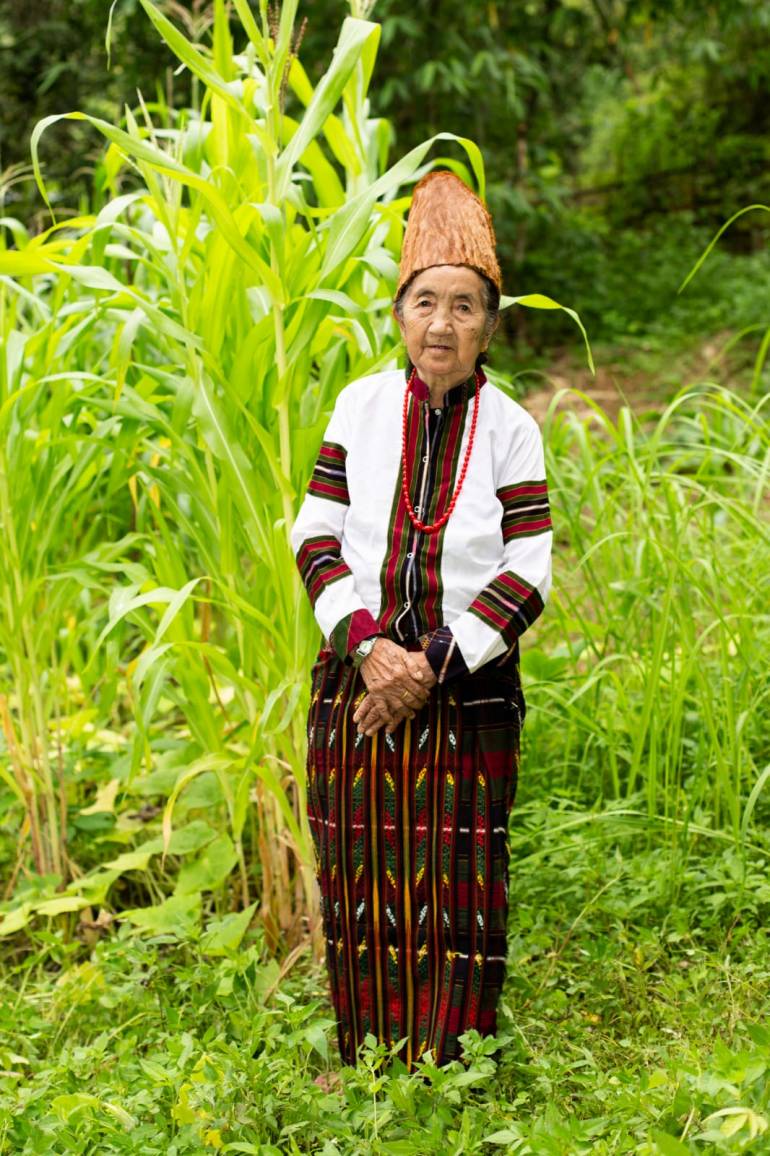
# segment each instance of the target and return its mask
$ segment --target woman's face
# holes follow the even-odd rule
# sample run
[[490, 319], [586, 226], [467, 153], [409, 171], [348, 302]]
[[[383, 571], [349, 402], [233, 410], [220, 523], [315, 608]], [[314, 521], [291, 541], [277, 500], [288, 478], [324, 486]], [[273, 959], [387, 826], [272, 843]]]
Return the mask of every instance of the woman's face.
[[467, 379], [473, 371], [478, 354], [487, 348], [491, 334], [485, 334], [486, 317], [483, 284], [480, 274], [466, 266], [445, 264], [430, 267], [419, 273], [408, 287], [403, 302], [403, 318], [397, 318], [410, 360], [426, 384], [444, 384]]

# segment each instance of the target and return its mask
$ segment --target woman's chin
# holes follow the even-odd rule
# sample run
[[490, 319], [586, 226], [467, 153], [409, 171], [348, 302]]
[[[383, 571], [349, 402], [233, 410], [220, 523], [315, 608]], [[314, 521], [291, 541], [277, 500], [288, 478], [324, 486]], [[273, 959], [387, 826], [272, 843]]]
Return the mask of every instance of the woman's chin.
[[425, 367], [427, 371], [438, 374], [453, 374], [462, 372], [462, 366], [458, 365], [456, 358], [453, 351], [446, 351], [428, 350], [422, 355], [420, 364]]

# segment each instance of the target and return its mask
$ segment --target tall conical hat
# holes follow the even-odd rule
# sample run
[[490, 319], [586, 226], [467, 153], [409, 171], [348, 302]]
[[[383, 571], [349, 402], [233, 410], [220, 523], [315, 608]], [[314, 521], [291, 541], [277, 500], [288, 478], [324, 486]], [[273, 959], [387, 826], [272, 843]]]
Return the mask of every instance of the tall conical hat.
[[397, 295], [415, 273], [434, 265], [444, 264], [467, 265], [485, 275], [501, 290], [501, 274], [495, 251], [495, 234], [490, 214], [481, 199], [458, 177], [450, 171], [441, 170], [428, 173], [415, 186], [402, 248]]

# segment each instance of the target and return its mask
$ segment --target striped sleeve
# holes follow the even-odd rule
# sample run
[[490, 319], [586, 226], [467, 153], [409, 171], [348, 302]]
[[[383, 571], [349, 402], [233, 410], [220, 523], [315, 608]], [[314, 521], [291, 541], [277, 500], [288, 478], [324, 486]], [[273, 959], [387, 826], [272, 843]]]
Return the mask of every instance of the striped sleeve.
[[503, 545], [502, 567], [496, 576], [477, 596], [466, 610], [450, 623], [424, 636], [422, 640], [426, 655], [439, 681], [444, 682], [472, 671], [495, 658], [508, 656], [521, 635], [541, 613], [550, 590], [552, 531], [541, 435], [536, 423], [530, 419], [513, 441], [503, 475], [504, 481], [495, 493], [502, 509], [501, 522]]
[[325, 433], [303, 501], [291, 531], [291, 541], [296, 561], [316, 619], [325, 638], [343, 661], [364, 638], [381, 633], [378, 623], [360, 598], [351, 572], [342, 555], [343, 528], [349, 502], [346, 468], [347, 428], [345, 418], [345, 398], [340, 394]]

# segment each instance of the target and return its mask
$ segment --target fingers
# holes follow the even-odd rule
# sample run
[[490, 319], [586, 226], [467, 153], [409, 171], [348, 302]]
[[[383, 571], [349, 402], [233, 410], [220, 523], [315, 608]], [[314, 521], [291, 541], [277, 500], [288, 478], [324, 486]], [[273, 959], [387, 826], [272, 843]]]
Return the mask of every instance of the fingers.
[[361, 703], [354, 714], [354, 720], [357, 724], [358, 734], [364, 733], [368, 735], [374, 734], [381, 726], [392, 721], [393, 715], [386, 702], [378, 697], [368, 694]]
[[417, 710], [422, 708], [429, 696], [430, 692], [427, 688], [416, 693], [400, 684], [397, 678], [395, 681], [384, 680], [378, 685], [369, 688], [369, 696], [383, 703], [390, 715], [402, 714], [405, 709]]
[[428, 696], [428, 690], [424, 684], [423, 672], [414, 664], [406, 660], [409, 652], [402, 650], [400, 656], [400, 663], [401, 669], [396, 677], [399, 689], [403, 688], [417, 698], [424, 701]]
[[401, 714], [406, 710], [410, 710], [414, 711], [422, 708], [427, 699], [427, 695], [418, 696], [401, 688], [400, 690], [391, 691], [387, 696], [390, 709], [392, 714]]
[[428, 699], [430, 695], [430, 686], [424, 679], [423, 671], [410, 661], [411, 657], [408, 652], [402, 651], [402, 670], [395, 676], [392, 693], [397, 695], [401, 703], [421, 707]]
[[412, 720], [415, 716], [415, 712], [411, 711], [401, 712], [396, 718], [391, 717], [389, 721], [384, 718], [380, 715], [375, 720], [368, 723], [366, 728], [363, 732], [367, 737], [371, 737], [384, 726], [386, 734], [392, 735], [404, 721], [406, 719]]
[[414, 711], [406, 711], [397, 719], [387, 724], [386, 729], [386, 734], [391, 734], [396, 730], [403, 720], [405, 718], [412, 719], [416, 716]]
[[430, 689], [436, 684], [437, 680], [436, 674], [430, 664], [424, 651], [405, 652], [405, 661], [412, 673], [421, 677], [423, 688], [429, 693]]
[[416, 712], [404, 704], [399, 707], [391, 707], [387, 701], [371, 694], [367, 694], [358, 706], [353, 716], [353, 721], [357, 723], [358, 732], [371, 736], [383, 726], [387, 726], [386, 733], [391, 734], [405, 718], [413, 718]]
[[360, 724], [359, 729], [363, 729], [363, 725], [369, 717], [373, 718], [381, 713], [388, 719], [392, 718], [393, 712], [388, 703], [380, 696], [370, 692], [364, 695], [361, 701], [358, 705], [353, 715], [353, 722]]

